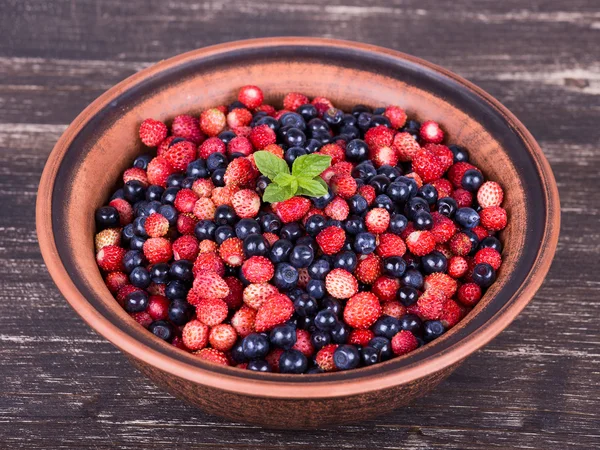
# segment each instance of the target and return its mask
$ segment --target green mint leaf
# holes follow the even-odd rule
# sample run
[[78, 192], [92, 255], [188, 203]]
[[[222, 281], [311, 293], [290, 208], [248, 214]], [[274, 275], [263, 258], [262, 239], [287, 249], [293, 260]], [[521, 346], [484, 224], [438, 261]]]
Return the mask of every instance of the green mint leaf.
[[272, 181], [280, 186], [290, 186], [295, 177], [287, 173], [278, 173]]
[[331, 157], [327, 155], [322, 155], [312, 154], [310, 155], [304, 155], [297, 158], [294, 162], [292, 168], [292, 175], [300, 178], [312, 179], [319, 175], [331, 165]]
[[315, 197], [319, 197], [325, 195], [328, 191], [325, 183], [321, 178], [313, 179], [299, 178], [298, 181], [299, 186], [302, 190], [304, 196], [305, 195]]
[[273, 181], [278, 174], [282, 173], [289, 174], [290, 172], [289, 167], [284, 160], [267, 151], [259, 151], [254, 153], [254, 160], [260, 172], [271, 180]]
[[274, 183], [272, 183], [267, 186], [263, 195], [263, 201], [271, 203], [279, 202], [291, 198], [294, 194], [289, 186], [280, 186]]

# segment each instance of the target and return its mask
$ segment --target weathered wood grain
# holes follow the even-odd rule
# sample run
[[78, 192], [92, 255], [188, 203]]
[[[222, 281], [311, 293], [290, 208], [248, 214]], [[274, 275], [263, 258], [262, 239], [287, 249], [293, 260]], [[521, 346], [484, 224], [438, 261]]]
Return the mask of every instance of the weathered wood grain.
[[[600, 448], [600, 255], [598, 172], [600, 165], [600, 5], [592, 0], [557, 1], [553, 0], [487, 2], [464, 0], [446, 3], [430, 0], [382, 1], [244, 1], [191, 3], [182, 1], [85, 1], [5, 0], [0, 3], [0, 287], [2, 293], [0, 337], [0, 448], [137, 448], [301, 449], [318, 448], [370, 449]], [[118, 351], [89, 329], [68, 307], [49, 277], [39, 255], [34, 228], [36, 187], [48, 153], [68, 123], [93, 99], [120, 80], [158, 60], [205, 45], [241, 38], [280, 35], [315, 35], [358, 40], [401, 50], [433, 61], [459, 73], [489, 91], [512, 110], [538, 138], [554, 170], [562, 201], [562, 233], [554, 266], [535, 300], [503, 334], [471, 358], [432, 394], [409, 407], [365, 423], [313, 432], [287, 432], [266, 430], [213, 418], [158, 390], [128, 364]]]

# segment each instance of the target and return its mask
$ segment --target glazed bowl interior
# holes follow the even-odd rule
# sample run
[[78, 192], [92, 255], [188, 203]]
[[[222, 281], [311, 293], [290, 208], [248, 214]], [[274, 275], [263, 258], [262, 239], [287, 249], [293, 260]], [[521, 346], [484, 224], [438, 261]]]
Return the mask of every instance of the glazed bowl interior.
[[[42, 180], [38, 205], [38, 231], [43, 254], [50, 271], [66, 298], [93, 328], [131, 356], [187, 379], [253, 395], [324, 396], [341, 394], [346, 381], [356, 391], [375, 389], [407, 381], [458, 362], [494, 337], [520, 312], [540, 285], [552, 259], [558, 233], [558, 197], [550, 169], [535, 141], [512, 115], [484, 92], [449, 72], [406, 55], [366, 45], [315, 39], [270, 39], [227, 44], [184, 54], [138, 73], [104, 94], [76, 119], [54, 149]], [[94, 209], [106, 203], [121, 174], [144, 149], [136, 135], [140, 121], [150, 117], [168, 122], [178, 114], [198, 114], [207, 107], [232, 102], [240, 85], [258, 84], [268, 96], [265, 101], [279, 106], [284, 94], [294, 90], [310, 96], [327, 96], [337, 107], [348, 108], [357, 103], [375, 107], [395, 104], [404, 107], [411, 118], [437, 120], [447, 133], [447, 142], [467, 147], [472, 160], [485, 174], [505, 187], [505, 206], [509, 215], [509, 224], [502, 234], [504, 261], [497, 280], [470, 315], [441, 338], [404, 357], [370, 367], [341, 373], [300, 376], [256, 373], [206, 363], [161, 341], [135, 323], [109, 293], [94, 260]], [[295, 387], [281, 392], [279, 386]]]

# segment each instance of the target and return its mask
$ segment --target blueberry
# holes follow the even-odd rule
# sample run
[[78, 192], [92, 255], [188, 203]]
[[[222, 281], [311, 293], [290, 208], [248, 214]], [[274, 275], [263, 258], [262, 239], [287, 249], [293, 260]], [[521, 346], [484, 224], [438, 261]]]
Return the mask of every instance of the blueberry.
[[375, 364], [379, 362], [379, 350], [373, 347], [369, 346], [364, 346], [360, 351], [360, 357], [361, 361], [364, 366], [369, 366]]
[[247, 368], [248, 370], [260, 372], [271, 372], [271, 369], [268, 363], [264, 360], [253, 360], [248, 363]]
[[192, 282], [194, 277], [192, 269], [194, 264], [190, 261], [181, 259], [181, 260], [174, 261], [171, 265], [169, 273], [171, 278], [177, 280], [183, 281], [187, 281]]
[[415, 288], [408, 286], [402, 286], [398, 291], [397, 296], [400, 303], [406, 307], [408, 307], [414, 304], [418, 301], [419, 293]]
[[231, 354], [232, 358], [236, 363], [240, 364], [246, 362], [247, 362], [247, 358], [245, 356], [243, 352], [243, 340], [239, 339], [234, 345], [232, 349], [231, 350]]
[[305, 144], [307, 139], [305, 134], [302, 130], [298, 128], [292, 127], [287, 130], [283, 137], [283, 143], [289, 147], [295, 147], [302, 148], [306, 155], [307, 151], [303, 148]]
[[318, 247], [316, 242], [314, 238], [310, 236], [306, 235], [305, 235], [301, 237], [295, 242], [296, 246], [303, 245], [310, 247], [315, 254], [318, 250]]
[[287, 373], [300, 374], [306, 371], [308, 366], [308, 362], [304, 354], [297, 350], [289, 350], [282, 353], [280, 357], [279, 362], [280, 373]]
[[280, 127], [280, 123], [275, 118], [268, 116], [264, 116], [257, 121], [256, 125], [258, 126], [262, 125], [266, 125], [274, 131], [278, 131]]
[[412, 135], [416, 135], [418, 138], [420, 127], [421, 129], [421, 123], [417, 121], [413, 120], [409, 120], [405, 123], [404, 130], [406, 132], [407, 132]]
[[356, 194], [351, 197], [348, 200], [349, 209], [351, 214], [356, 215], [361, 215], [367, 211], [369, 205], [366, 199], [362, 195]]
[[327, 275], [331, 269], [329, 262], [325, 259], [321, 258], [322, 259], [318, 259], [308, 266], [308, 271], [309, 275], [312, 279], [319, 280], [324, 280]]
[[294, 301], [298, 298], [307, 293], [302, 289], [297, 287], [288, 292], [288, 297], [293, 301]]
[[110, 202], [111, 201], [115, 199], [124, 199], [124, 193], [122, 188], [120, 188], [116, 190], [110, 198]]
[[482, 174], [479, 170], [475, 169], [470, 169], [465, 172], [461, 181], [461, 184], [464, 189], [470, 192], [476, 192], [483, 183], [484, 179]]
[[322, 209], [323, 209], [333, 200], [334, 196], [334, 195], [331, 190], [332, 189], [328, 189], [328, 193], [320, 197], [312, 197], [311, 199], [315, 208]]
[[124, 272], [129, 274], [137, 267], [142, 266], [145, 262], [145, 258], [142, 252], [138, 250], [130, 250], [125, 253], [123, 260], [123, 264]]
[[384, 194], [391, 183], [389, 178], [385, 175], [374, 175], [367, 183], [375, 189], [376, 195]]
[[384, 259], [383, 264], [383, 272], [384, 274], [394, 278], [399, 278], [403, 275], [406, 270], [407, 265], [403, 258], [399, 256], [392, 256]]
[[296, 245], [292, 250], [289, 260], [292, 265], [297, 268], [305, 268], [309, 266], [312, 262], [314, 258], [314, 253], [312, 248], [306, 245]]
[[141, 200], [145, 199], [145, 190], [144, 186], [141, 181], [136, 180], [133, 180], [126, 182], [123, 188], [124, 196], [127, 201], [131, 203], [134, 203]]
[[399, 181], [394, 181], [388, 185], [386, 189], [386, 193], [391, 200], [395, 203], [402, 203], [406, 202], [409, 198], [410, 194], [410, 190], [407, 184], [403, 182]]
[[312, 119], [316, 118], [318, 116], [318, 112], [315, 106], [311, 104], [306, 104], [299, 106], [296, 110], [296, 112], [302, 116], [305, 121], [309, 121]]
[[467, 207], [462, 207], [457, 210], [455, 214], [455, 221], [461, 226], [466, 228], [471, 229], [477, 226], [480, 222], [480, 218], [478, 214], [474, 209]]
[[[384, 126], [388, 128], [391, 128], [391, 124], [390, 120], [386, 117], [382, 115], [385, 110], [384, 108], [377, 110], [374, 111], [374, 114], [371, 122], [373, 126]], [[376, 113], [378, 112], [379, 114]]]
[[363, 181], [368, 182], [377, 175], [377, 172], [371, 161], [366, 160], [360, 163], [354, 167], [351, 173], [352, 177], [363, 180]]
[[386, 209], [389, 213], [393, 213], [395, 209], [395, 206], [393, 200], [385, 194], [379, 194], [375, 199], [372, 205], [373, 208], [381, 208]]
[[338, 322], [338, 324], [332, 329], [330, 333], [332, 342], [336, 344], [345, 344], [348, 340], [350, 332], [347, 326], [343, 322]]
[[279, 239], [271, 247], [269, 255], [272, 262], [277, 263], [288, 261], [294, 246], [292, 242], [286, 239]]
[[152, 214], [157, 213], [162, 205], [161, 202], [157, 201], [150, 201], [146, 203], [141, 207], [140, 211], [140, 215], [147, 217], [151, 215]]
[[400, 325], [399, 320], [395, 318], [388, 315], [383, 315], [378, 319], [372, 327], [372, 330], [376, 336], [382, 336], [387, 338], [391, 340], [400, 330]]
[[354, 139], [346, 144], [345, 154], [348, 161], [358, 163], [364, 161], [368, 156], [369, 151], [368, 146], [364, 140], [358, 139]]
[[433, 251], [426, 255], [421, 258], [421, 262], [423, 269], [423, 271], [427, 274], [438, 272], [446, 272], [447, 268], [447, 259], [441, 252], [437, 251]]
[[173, 206], [169, 205], [161, 205], [158, 210], [158, 214], [159, 213], [166, 218], [169, 223], [169, 225], [173, 226], [176, 225], [178, 216], [178, 212], [177, 211]]
[[130, 242], [134, 235], [134, 231], [133, 224], [130, 223], [124, 227], [123, 228], [121, 232], [121, 242], [124, 247], [126, 247]]
[[351, 235], [356, 235], [362, 232], [366, 231], [365, 225], [363, 220], [359, 217], [355, 216], [350, 216], [344, 223], [344, 228], [346, 232]]
[[413, 219], [414, 225], [417, 230], [429, 230], [433, 228], [433, 219], [430, 213], [424, 210], [420, 210], [414, 214]]
[[167, 181], [167, 187], [173, 187], [182, 188], [182, 184], [184, 179], [184, 175], [180, 173], [176, 173], [168, 176]]
[[356, 119], [361, 113], [366, 112], [370, 113], [372, 111], [367, 106], [360, 104], [359, 105], [355, 105], [352, 109], [352, 114]]
[[350, 251], [344, 251], [335, 255], [333, 260], [333, 264], [334, 268], [340, 268], [352, 273], [355, 270], [358, 263], [358, 259], [355, 253]]
[[318, 330], [311, 334], [311, 342], [315, 350], [318, 351], [325, 346], [331, 344], [331, 335], [325, 331]]
[[415, 180], [412, 178], [404, 176], [399, 176], [395, 181], [401, 182], [407, 185], [409, 189], [409, 198], [415, 197], [418, 191], [418, 186]]
[[319, 133], [325, 133], [329, 134], [329, 127], [327, 123], [321, 119], [317, 118], [315, 118], [310, 120], [307, 124], [307, 131], [312, 134]]
[[181, 299], [185, 299], [189, 290], [188, 286], [183, 281], [177, 280], [173, 280], [168, 283], [165, 290], [165, 295], [168, 299], [172, 300]]
[[322, 143], [318, 140], [317, 139], [311, 138], [306, 143], [304, 147], [307, 151], [310, 155], [311, 154], [317, 151], [322, 147]]
[[175, 331], [172, 325], [168, 322], [163, 320], [152, 322], [148, 328], [148, 330], [161, 339], [170, 342], [175, 335]]
[[311, 279], [307, 284], [306, 288], [309, 295], [310, 295], [317, 299], [320, 299], [324, 297], [326, 293], [326, 289], [325, 282], [321, 280], [315, 280]]
[[161, 201], [161, 199], [165, 189], [163, 187], [156, 185], [150, 185], [146, 190], [146, 200], [149, 201]]
[[274, 283], [277, 288], [281, 290], [287, 290], [291, 289], [295, 287], [298, 281], [299, 275], [297, 269], [287, 263], [283, 262], [278, 264], [277, 264], [274, 277]]
[[225, 185], [224, 177], [226, 169], [224, 168], [219, 168], [215, 170], [214, 170], [211, 175], [211, 179], [215, 187], [224, 187]]
[[489, 236], [485, 238], [479, 243], [478, 249], [488, 248], [491, 248], [501, 253], [503, 248], [501, 243], [496, 237], [492, 236]]
[[343, 309], [341, 304], [340, 301], [332, 297], [328, 297], [324, 299], [323, 299], [321, 303], [322, 308], [328, 310], [332, 311], [336, 316], [340, 320], [343, 312]]
[[138, 168], [145, 170], [146, 170], [149, 163], [153, 158], [154, 157], [150, 154], [143, 154], [134, 159], [133, 166], [133, 167]]
[[417, 336], [421, 336], [423, 329], [423, 324], [420, 318], [413, 314], [404, 314], [399, 320], [401, 330], [408, 331]]
[[270, 333], [270, 342], [274, 345], [278, 347], [282, 348], [286, 350], [290, 349], [296, 342], [297, 336], [295, 327], [291, 325], [287, 324], [283, 324], [275, 327]]
[[260, 234], [249, 234], [243, 241], [243, 251], [247, 259], [253, 256], [266, 256], [269, 252], [270, 247], [267, 240]]
[[288, 148], [285, 152], [284, 156], [284, 160], [291, 166], [296, 159], [301, 156], [309, 154], [308, 153], [308, 152], [305, 148], [297, 146], [293, 146], [295, 147]]
[[421, 198], [425, 199], [430, 206], [435, 205], [438, 199], [438, 193], [436, 189], [433, 185], [429, 184], [424, 184], [418, 191], [417, 196]]
[[369, 232], [363, 232], [356, 235], [356, 238], [354, 244], [354, 248], [357, 253], [365, 255], [369, 254], [374, 252], [376, 248], [376, 240], [375, 235]]
[[211, 174], [218, 169], [225, 169], [227, 166], [227, 159], [225, 155], [221, 153], [217, 152], [209, 155], [206, 161], [206, 167]]
[[265, 111], [260, 111], [256, 113], [255, 113], [253, 118], [250, 124], [250, 127], [254, 128], [253, 127], [257, 126], [259, 120], [268, 115]]
[[[238, 238], [243, 240], [250, 235], [255, 234], [261, 233], [261, 227], [259, 223], [255, 220], [250, 218], [245, 218], [238, 221], [235, 225], [235, 233]], [[218, 224], [217, 214], [215, 214], [215, 219]], [[218, 214], [218, 207], [217, 212]]]
[[206, 161], [202, 159], [198, 159], [194, 161], [187, 165], [186, 173], [187, 177], [194, 179], [203, 178], [207, 178], [209, 174], [209, 171], [206, 164]]
[[300, 329], [314, 331], [315, 327], [314, 326], [314, 316], [306, 316], [304, 317], [298, 317], [297, 322], [297, 327]]
[[269, 340], [266, 335], [258, 333], [252, 333], [245, 337], [242, 341], [242, 346], [243, 352], [245, 357], [251, 360], [254, 359], [259, 359], [265, 357], [269, 351]]
[[406, 271], [404, 275], [402, 276], [401, 280], [404, 286], [408, 286], [412, 287], [416, 289], [421, 289], [423, 285], [423, 275], [419, 271], [414, 269], [411, 269]]
[[271, 213], [268, 213], [261, 216], [258, 220], [263, 232], [278, 233], [281, 228], [282, 224], [281, 220], [276, 215]]
[[279, 123], [283, 126], [288, 126], [296, 128], [302, 130], [306, 130], [306, 124], [305, 120], [302, 115], [296, 112], [285, 112], [279, 119]]
[[409, 199], [406, 204], [404, 210], [406, 217], [411, 220], [414, 220], [417, 212], [421, 211], [430, 212], [430, 208], [428, 202], [422, 198], [418, 197], [414, 197]]
[[129, 275], [129, 279], [131, 284], [136, 287], [144, 289], [150, 285], [151, 281], [150, 275], [148, 271], [145, 267], [139, 266], [133, 269]]
[[120, 219], [119, 214], [116, 208], [109, 206], [105, 206], [97, 209], [95, 213], [95, 219], [96, 225], [99, 230], [106, 229], [104, 228], [118, 227], [120, 223]]
[[256, 189], [257, 193], [261, 196], [265, 193], [264, 192], [268, 186], [271, 182], [268, 177], [261, 175], [257, 180], [256, 185]]
[[429, 342], [439, 337], [445, 332], [445, 328], [441, 321], [437, 320], [433, 320], [431, 321], [425, 321], [423, 329], [423, 339], [425, 342]]
[[302, 317], [311, 316], [316, 314], [318, 310], [318, 304], [316, 299], [307, 294], [303, 294], [294, 300], [294, 307], [296, 314]]
[[461, 230], [461, 232], [467, 236], [471, 242], [471, 250], [470, 254], [471, 254], [475, 253], [479, 245], [479, 240], [477, 236], [472, 230], [466, 228]]
[[390, 340], [382, 336], [376, 336], [369, 341], [368, 346], [375, 348], [379, 353], [379, 357], [381, 361], [385, 361], [389, 359], [393, 356], [393, 353]]
[[150, 271], [150, 275], [151, 281], [157, 284], [165, 284], [168, 282], [169, 274], [170, 269], [168, 264], [164, 263], [153, 264]]
[[359, 129], [355, 126], [351, 125], [343, 125], [340, 129], [340, 135], [336, 138], [340, 139], [343, 137], [346, 142], [359, 138], [361, 134]]
[[388, 230], [393, 233], [399, 235], [404, 231], [408, 224], [408, 219], [404, 215], [397, 213], [391, 215]]
[[144, 244], [146, 240], [145, 238], [135, 235], [131, 238], [130, 243], [130, 249], [135, 250], [142, 250]]
[[194, 233], [196, 237], [199, 241], [206, 240], [214, 240], [215, 236], [215, 232], [217, 228], [216, 224], [212, 221], [208, 220], [200, 220], [195, 226]]
[[316, 314], [315, 321], [315, 326], [319, 329], [323, 331], [329, 331], [333, 329], [338, 322], [338, 318], [334, 312], [328, 309], [323, 309]]
[[450, 145], [449, 148], [452, 151], [453, 155], [453, 161], [454, 163], [461, 162], [469, 162], [469, 157], [467, 151], [463, 148], [459, 146], [455, 145]]
[[127, 295], [125, 300], [124, 309], [129, 313], [133, 313], [142, 312], [146, 310], [148, 306], [148, 294], [144, 291], [134, 291]]
[[439, 213], [444, 215], [450, 218], [454, 217], [455, 214], [458, 208], [457, 201], [450, 197], [445, 197], [437, 200], [437, 209]]
[[[236, 221], [237, 217], [232, 207], [227, 205], [221, 205], [216, 208], [214, 218], [216, 225], [233, 225]], [[256, 224], [257, 228], [258, 230], [258, 224]]]
[[280, 231], [280, 238], [287, 239], [291, 241], [295, 241], [303, 235], [303, 231], [298, 222], [292, 222], [283, 226]]
[[372, 125], [373, 114], [370, 112], [363, 112], [358, 115], [357, 120], [357, 126], [364, 132], [366, 132]]
[[326, 225], [326, 221], [325, 217], [319, 214], [314, 214], [308, 218], [305, 225], [305, 229], [307, 233], [311, 236], [315, 237], [324, 229]]
[[220, 225], [215, 231], [215, 242], [220, 245], [221, 244], [226, 240], [230, 238], [235, 237], [235, 233], [233, 229], [230, 225]]
[[340, 126], [343, 120], [344, 112], [336, 108], [330, 108], [323, 113], [323, 120], [332, 128], [336, 128]]
[[486, 263], [481, 263], [474, 266], [472, 277], [474, 282], [483, 288], [486, 288], [492, 285], [496, 278], [496, 273], [492, 266]]

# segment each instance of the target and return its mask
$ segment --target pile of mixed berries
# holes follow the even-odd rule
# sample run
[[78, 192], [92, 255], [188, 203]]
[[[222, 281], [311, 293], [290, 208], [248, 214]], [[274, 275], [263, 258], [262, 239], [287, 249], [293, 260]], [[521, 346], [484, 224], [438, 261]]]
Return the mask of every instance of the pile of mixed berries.
[[481, 170], [470, 163], [466, 149], [444, 143], [444, 132], [437, 122], [408, 120], [406, 112], [397, 105], [373, 109], [358, 104], [347, 114], [322, 96], [312, 99], [295, 92], [285, 95], [281, 111], [263, 102], [263, 93], [257, 86], [244, 86], [234, 103], [205, 110], [199, 116], [179, 115], [169, 124], [147, 118], [139, 127], [140, 140], [153, 151], [139, 156], [123, 174], [123, 185], [96, 214], [96, 258], [107, 286], [119, 303], [140, 325], [174, 346], [211, 362], [257, 371], [301, 374], [337, 371], [372, 365], [410, 352], [444, 334], [467, 314], [495, 279], [502, 262], [502, 245], [495, 235], [507, 225], [507, 213], [501, 206], [504, 194], [500, 184], [485, 180]]

